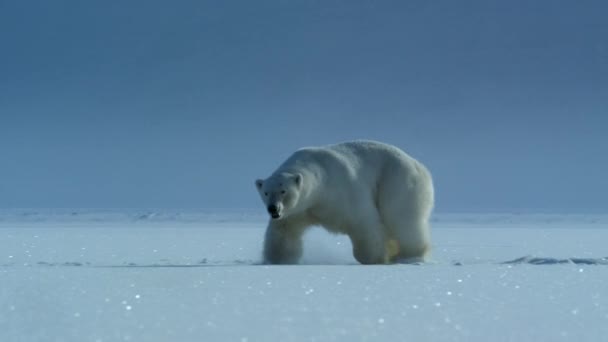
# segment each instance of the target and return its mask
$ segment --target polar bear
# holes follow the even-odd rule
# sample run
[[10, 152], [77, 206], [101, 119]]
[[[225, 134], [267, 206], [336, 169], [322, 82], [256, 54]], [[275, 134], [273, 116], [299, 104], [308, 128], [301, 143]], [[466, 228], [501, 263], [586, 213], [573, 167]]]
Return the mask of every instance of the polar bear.
[[255, 180], [255, 184], [270, 217], [265, 236], [263, 254], [264, 262], [271, 264], [290, 264], [297, 263], [302, 254], [302, 235], [309, 226], [321, 226], [330, 232], [348, 235], [352, 243], [354, 258], [362, 264], [380, 264], [411, 260], [424, 260], [430, 246], [429, 218], [434, 204], [434, 190], [431, 175], [425, 166], [395, 146], [373, 141], [352, 141], [328, 146], [303, 148], [296, 151], [268, 178]]

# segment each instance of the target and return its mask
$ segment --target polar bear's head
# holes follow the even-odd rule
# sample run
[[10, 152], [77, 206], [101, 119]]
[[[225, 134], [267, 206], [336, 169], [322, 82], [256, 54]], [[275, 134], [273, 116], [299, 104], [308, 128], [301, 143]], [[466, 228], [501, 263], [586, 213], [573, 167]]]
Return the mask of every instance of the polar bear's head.
[[267, 210], [272, 219], [280, 219], [286, 217], [295, 211], [300, 197], [300, 191], [302, 187], [302, 175], [298, 173], [285, 173], [275, 174], [264, 180], [260, 179], [256, 180], [256, 187]]

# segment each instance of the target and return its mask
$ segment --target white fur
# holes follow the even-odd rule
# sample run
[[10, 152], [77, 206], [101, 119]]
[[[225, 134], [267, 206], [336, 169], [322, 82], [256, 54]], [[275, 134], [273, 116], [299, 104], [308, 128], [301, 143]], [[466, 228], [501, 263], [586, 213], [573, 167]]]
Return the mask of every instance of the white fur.
[[351, 239], [356, 260], [364, 264], [388, 263], [413, 258], [424, 259], [429, 249], [430, 242], [429, 219], [434, 204], [434, 193], [431, 175], [423, 165], [395, 146], [373, 141], [355, 141], [328, 146], [304, 148], [297, 151], [290, 157], [266, 180], [256, 180], [256, 186], [266, 206], [272, 205], [276, 206], [275, 219], [271, 218], [265, 236], [263, 257], [266, 263], [288, 264], [297, 263], [302, 253], [302, 236], [307, 227], [319, 225], [331, 232], [347, 234]]

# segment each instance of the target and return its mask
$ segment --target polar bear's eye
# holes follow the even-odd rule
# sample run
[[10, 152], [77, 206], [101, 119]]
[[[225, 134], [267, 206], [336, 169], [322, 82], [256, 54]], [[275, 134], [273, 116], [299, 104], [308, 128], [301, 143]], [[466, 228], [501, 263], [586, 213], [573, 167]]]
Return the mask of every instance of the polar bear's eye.
[[283, 190], [282, 189], [281, 194], [285, 194], [285, 191]]
[[268, 193], [266, 192], [263, 194], [266, 196], [268, 196]]

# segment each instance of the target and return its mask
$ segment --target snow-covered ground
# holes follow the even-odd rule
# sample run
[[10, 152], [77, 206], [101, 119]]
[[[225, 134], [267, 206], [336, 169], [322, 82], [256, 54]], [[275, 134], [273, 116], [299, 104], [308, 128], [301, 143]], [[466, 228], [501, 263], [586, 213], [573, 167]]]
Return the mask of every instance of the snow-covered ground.
[[0, 342], [58, 341], [167, 341], [171, 342], [222, 341], [603, 341], [608, 333], [608, 215], [436, 215], [433, 224], [433, 262], [421, 265], [360, 266], [352, 258], [348, 239], [316, 229], [307, 234], [302, 266], [267, 266], [258, 264], [266, 217], [257, 211], [83, 210], [0, 210]]

